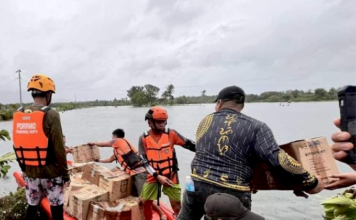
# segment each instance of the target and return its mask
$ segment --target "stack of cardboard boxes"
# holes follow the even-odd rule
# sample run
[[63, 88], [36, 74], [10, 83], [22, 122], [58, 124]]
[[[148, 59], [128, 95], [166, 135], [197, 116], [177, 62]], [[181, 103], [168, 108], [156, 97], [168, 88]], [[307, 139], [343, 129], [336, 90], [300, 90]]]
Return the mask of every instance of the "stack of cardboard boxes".
[[133, 220], [141, 220], [143, 217], [143, 209], [142, 205], [137, 197], [132, 197], [131, 194], [133, 181], [131, 176], [122, 170], [115, 168], [111, 170], [105, 167], [93, 163], [94, 158], [101, 158], [99, 153], [92, 153], [97, 151], [97, 146], [86, 146], [82, 145], [74, 148], [74, 152], [81, 152], [74, 155], [73, 156], [76, 162], [80, 161], [80, 163], [74, 163], [70, 168], [72, 174], [70, 187], [65, 189], [65, 202], [64, 207], [66, 212], [79, 220]]

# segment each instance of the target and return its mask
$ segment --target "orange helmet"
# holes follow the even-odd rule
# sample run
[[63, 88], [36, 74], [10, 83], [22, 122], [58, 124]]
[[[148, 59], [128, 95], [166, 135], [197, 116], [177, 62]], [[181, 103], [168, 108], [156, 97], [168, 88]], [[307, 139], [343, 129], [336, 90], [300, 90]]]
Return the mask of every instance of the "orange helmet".
[[32, 90], [33, 89], [38, 90], [44, 92], [49, 92], [55, 93], [55, 85], [52, 79], [44, 75], [40, 74], [35, 74], [37, 75], [33, 75], [27, 86], [28, 91]]
[[145, 118], [145, 120], [151, 119], [156, 120], [167, 120], [168, 118], [168, 114], [166, 110], [164, 108], [160, 107], [153, 107], [146, 113]]

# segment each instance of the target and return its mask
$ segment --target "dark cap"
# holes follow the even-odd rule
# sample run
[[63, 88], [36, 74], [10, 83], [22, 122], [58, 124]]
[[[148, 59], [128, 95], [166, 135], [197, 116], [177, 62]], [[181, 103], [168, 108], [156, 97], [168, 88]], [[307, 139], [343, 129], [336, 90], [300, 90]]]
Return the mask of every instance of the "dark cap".
[[264, 220], [263, 217], [251, 212], [245, 207], [243, 205], [240, 200], [236, 197], [229, 194], [221, 193], [215, 193], [217, 194], [210, 195], [205, 202], [204, 209], [206, 213], [206, 219], [219, 219], [226, 220], [224, 219], [235, 220]]
[[242, 104], [245, 100], [245, 94], [243, 90], [239, 87], [235, 86], [230, 86], [225, 88], [220, 91], [215, 102], [220, 99], [225, 100], [236, 100], [241, 102]]

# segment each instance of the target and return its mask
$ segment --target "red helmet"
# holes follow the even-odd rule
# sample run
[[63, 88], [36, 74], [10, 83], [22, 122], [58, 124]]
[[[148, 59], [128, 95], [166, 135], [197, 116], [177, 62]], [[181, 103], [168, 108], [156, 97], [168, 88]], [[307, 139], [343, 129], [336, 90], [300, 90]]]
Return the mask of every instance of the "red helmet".
[[168, 114], [166, 110], [164, 108], [160, 107], [153, 107], [146, 113], [145, 118], [145, 120], [151, 119], [156, 120], [167, 120], [168, 118]]

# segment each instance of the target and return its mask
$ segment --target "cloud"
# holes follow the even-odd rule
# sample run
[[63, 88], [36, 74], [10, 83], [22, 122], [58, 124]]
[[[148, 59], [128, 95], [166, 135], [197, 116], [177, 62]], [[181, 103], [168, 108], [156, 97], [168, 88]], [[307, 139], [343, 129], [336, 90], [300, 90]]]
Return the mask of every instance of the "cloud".
[[259, 2], [253, 2], [245, 0], [233, 1], [187, 1], [141, 0], [133, 2], [111, 0], [100, 2], [92, 0], [84, 1], [49, 1], [40, 0], [31, 2], [15, 1], [5, 1], [0, 9], [0, 24], [2, 31], [0, 38], [0, 93], [5, 95], [0, 95], [0, 102], [5, 103], [18, 101], [18, 84], [15, 71], [21, 68], [25, 85], [31, 75], [40, 72], [50, 75], [55, 81], [58, 89], [55, 100], [84, 100], [123, 98], [127, 96], [127, 90], [134, 85], [154, 84], [163, 90], [168, 84], [174, 84], [176, 88], [175, 96], [184, 95], [199, 95], [202, 90], [206, 90], [208, 94], [215, 94], [226, 85], [237, 84], [243, 87], [247, 93], [259, 93], [272, 90], [307, 89], [338, 87], [356, 80], [354, 75], [356, 68], [356, 35], [354, 31], [356, 27], [354, 9], [356, 4], [353, 0], [335, 0], [295, 1], [271, 0]]

